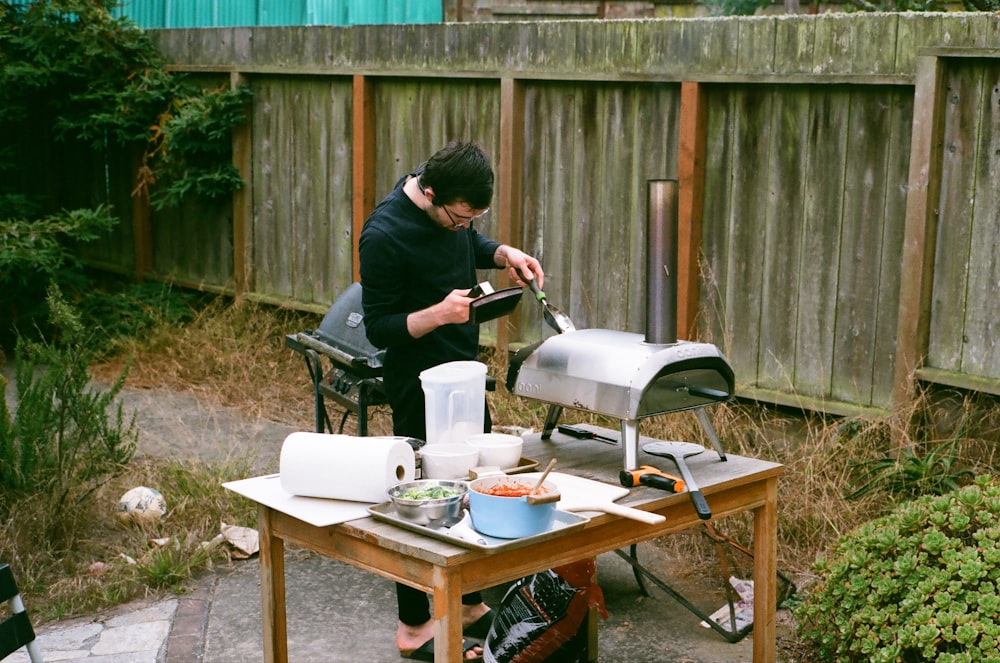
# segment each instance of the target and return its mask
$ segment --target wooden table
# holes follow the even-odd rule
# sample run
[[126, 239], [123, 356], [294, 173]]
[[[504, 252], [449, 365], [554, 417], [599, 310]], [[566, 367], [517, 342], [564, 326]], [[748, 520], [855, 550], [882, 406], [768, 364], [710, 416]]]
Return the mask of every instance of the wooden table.
[[[514, 548], [491, 551], [471, 549], [419, 534], [369, 517], [327, 527], [317, 527], [263, 505], [258, 504], [264, 649], [266, 663], [287, 663], [284, 558], [284, 546], [287, 541], [370, 572], [432, 593], [436, 643], [450, 643], [436, 649], [436, 663], [454, 663], [462, 660], [461, 595], [499, 585], [540, 571], [697, 526], [705, 522], [699, 519], [686, 493], [676, 494], [639, 486], [616, 503], [664, 515], [667, 521], [656, 526], [608, 514], [595, 514], [586, 525], [549, 539]], [[777, 480], [783, 469], [779, 464], [728, 454], [724, 463], [711, 448], [686, 460], [712, 510], [713, 519], [752, 510], [754, 516], [753, 539], [754, 620], [753, 662], [774, 663], [775, 659]], [[538, 434], [526, 437], [523, 456], [539, 460], [542, 467], [552, 457], [558, 458], [557, 470], [617, 485], [622, 463], [622, 448], [592, 440], [578, 440], [555, 432], [549, 441], [542, 441]], [[656, 440], [641, 438], [639, 463], [654, 465], [673, 475], [677, 473], [671, 461], [640, 452], [642, 444]], [[618, 436], [617, 430], [596, 429], [608, 435]]]

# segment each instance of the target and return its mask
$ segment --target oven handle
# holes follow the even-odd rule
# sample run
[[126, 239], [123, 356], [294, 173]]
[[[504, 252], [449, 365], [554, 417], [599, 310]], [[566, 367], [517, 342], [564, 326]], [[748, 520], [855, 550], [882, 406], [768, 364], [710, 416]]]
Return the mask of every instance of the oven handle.
[[697, 386], [688, 386], [687, 389], [688, 393], [715, 401], [720, 402], [724, 402], [730, 400], [732, 394], [719, 390]]

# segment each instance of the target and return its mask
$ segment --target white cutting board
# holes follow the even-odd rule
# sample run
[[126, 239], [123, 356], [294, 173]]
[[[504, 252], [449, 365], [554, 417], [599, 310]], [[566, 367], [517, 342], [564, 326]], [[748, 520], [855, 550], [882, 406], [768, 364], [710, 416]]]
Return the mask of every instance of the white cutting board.
[[224, 487], [259, 503], [318, 527], [323, 527], [370, 516], [368, 509], [371, 503], [298, 496], [288, 493], [282, 488], [279, 474], [274, 474], [223, 483]]
[[[572, 512], [588, 511], [609, 513], [651, 524], [658, 524], [666, 521], [663, 516], [615, 504], [615, 500], [619, 499], [629, 493], [629, 489], [623, 486], [606, 483], [564, 473], [551, 472], [546, 480], [558, 486], [561, 496], [556, 508]], [[517, 474], [517, 478], [536, 479], [541, 478], [541, 472]]]

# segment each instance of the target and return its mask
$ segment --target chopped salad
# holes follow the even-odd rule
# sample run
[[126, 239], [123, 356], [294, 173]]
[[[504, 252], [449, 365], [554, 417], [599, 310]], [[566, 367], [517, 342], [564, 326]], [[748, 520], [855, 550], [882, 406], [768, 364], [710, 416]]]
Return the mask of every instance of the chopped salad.
[[459, 489], [440, 486], [429, 486], [420, 488], [412, 488], [397, 495], [398, 498], [408, 500], [427, 500], [442, 499], [459, 496], [463, 491]]

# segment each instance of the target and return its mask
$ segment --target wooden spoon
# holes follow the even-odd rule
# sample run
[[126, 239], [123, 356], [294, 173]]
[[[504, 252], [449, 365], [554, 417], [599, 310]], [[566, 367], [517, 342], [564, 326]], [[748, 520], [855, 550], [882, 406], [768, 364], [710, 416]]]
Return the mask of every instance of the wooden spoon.
[[541, 488], [545, 480], [556, 463], [556, 458], [552, 458], [536, 484], [525, 498], [527, 503], [533, 505], [560, 501], [560, 494], [556, 491], [539, 495], [537, 493]]

